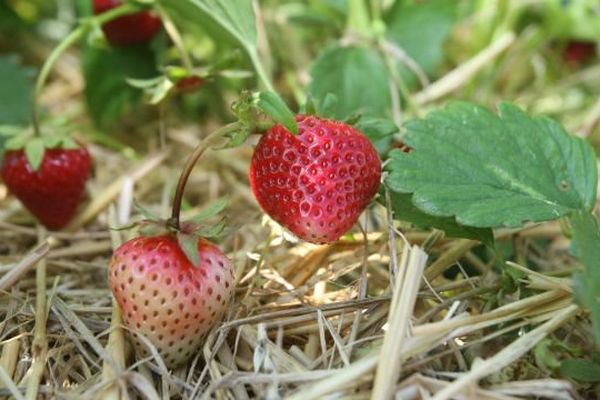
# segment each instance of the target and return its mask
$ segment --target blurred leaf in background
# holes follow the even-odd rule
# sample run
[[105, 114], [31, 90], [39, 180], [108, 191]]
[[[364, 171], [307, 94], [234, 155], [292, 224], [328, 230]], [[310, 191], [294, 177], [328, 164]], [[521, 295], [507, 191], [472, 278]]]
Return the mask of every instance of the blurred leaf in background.
[[388, 80], [388, 72], [384, 62], [379, 53], [370, 48], [353, 46], [349, 47], [341, 47], [337, 45], [333, 45], [321, 53], [310, 69], [311, 82], [308, 88], [309, 95], [318, 100], [322, 100], [330, 93], [337, 97], [337, 106], [333, 116], [338, 119], [344, 119], [352, 114], [360, 113], [366, 116], [377, 117], [383, 117], [388, 116], [391, 102], [390, 98]]
[[0, 55], [0, 125], [29, 125], [31, 118], [34, 74], [34, 69], [22, 65], [17, 55]]
[[[433, 76], [444, 59], [444, 45], [457, 18], [461, 1], [451, 0], [432, 0], [424, 1], [402, 0], [395, 3], [386, 16], [387, 38], [414, 60], [427, 75]], [[415, 76], [404, 66], [400, 63], [402, 74], [409, 84], [414, 82]]]
[[111, 47], [105, 48], [87, 46], [83, 49], [82, 56], [83, 69], [85, 80], [85, 97], [90, 115], [95, 123], [102, 128], [106, 128], [140, 106], [142, 93], [139, 89], [133, 87], [127, 83], [127, 79], [148, 79], [154, 77], [158, 74], [155, 64], [155, 54], [149, 46], [142, 45], [123, 48], [115, 48]]

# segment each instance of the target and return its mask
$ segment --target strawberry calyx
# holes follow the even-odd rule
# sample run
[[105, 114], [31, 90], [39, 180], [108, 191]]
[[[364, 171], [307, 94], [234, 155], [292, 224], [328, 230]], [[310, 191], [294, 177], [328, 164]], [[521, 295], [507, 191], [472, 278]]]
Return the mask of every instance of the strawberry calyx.
[[35, 135], [32, 128], [18, 130], [14, 128], [11, 132], [4, 130], [7, 139], [3, 146], [5, 150], [18, 151], [23, 150], [26, 156], [28, 162], [33, 170], [37, 171], [40, 167], [42, 163], [44, 155], [46, 149], [76, 149], [81, 146], [66, 132], [58, 133], [54, 129], [52, 132], [42, 131], [40, 135]]
[[139, 235], [149, 237], [154, 236], [171, 235], [177, 238], [178, 243], [186, 256], [193, 266], [200, 267], [200, 261], [197, 244], [200, 239], [215, 239], [220, 237], [225, 228], [225, 218], [221, 217], [215, 222], [211, 222], [225, 209], [228, 203], [228, 198], [224, 197], [219, 199], [196, 215], [192, 217], [187, 221], [183, 221], [175, 225], [171, 219], [166, 219], [160, 218], [150, 211], [134, 201], [134, 206], [143, 218], [130, 225], [117, 229], [122, 230], [138, 228]]

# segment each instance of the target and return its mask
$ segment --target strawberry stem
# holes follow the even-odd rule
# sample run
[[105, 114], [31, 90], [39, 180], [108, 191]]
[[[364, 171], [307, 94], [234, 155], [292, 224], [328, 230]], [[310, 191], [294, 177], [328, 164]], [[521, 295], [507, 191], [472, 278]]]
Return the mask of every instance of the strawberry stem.
[[140, 7], [130, 4], [124, 4], [101, 14], [91, 17], [85, 20], [73, 31], [55, 47], [44, 63], [37, 78], [34, 93], [32, 109], [32, 122], [35, 136], [40, 136], [39, 113], [39, 98], [50, 73], [56, 62], [61, 55], [81, 38], [96, 26], [104, 24], [124, 15], [135, 13], [141, 11]]
[[173, 202], [172, 213], [171, 217], [168, 221], [168, 226], [177, 231], [180, 231], [180, 214], [184, 190], [190, 174], [194, 166], [207, 149], [225, 136], [238, 130], [243, 128], [243, 124], [238, 121], [224, 126], [214, 131], [210, 134], [196, 147], [184, 166], [178, 182]]

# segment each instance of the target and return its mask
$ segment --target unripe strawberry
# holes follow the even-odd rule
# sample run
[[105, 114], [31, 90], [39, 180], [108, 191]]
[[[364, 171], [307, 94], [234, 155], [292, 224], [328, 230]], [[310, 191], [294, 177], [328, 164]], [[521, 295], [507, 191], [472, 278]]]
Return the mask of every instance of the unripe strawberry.
[[281, 125], [276, 125], [262, 136], [253, 154], [249, 174], [251, 188], [259, 204], [266, 213], [301, 239], [316, 243], [328, 243], [336, 240], [349, 230], [377, 192], [380, 183], [381, 162], [375, 149], [367, 137], [352, 127], [344, 123], [312, 116], [297, 116], [298, 135], [294, 135]]
[[71, 149], [58, 148], [52, 149], [45, 149], [41, 163], [36, 171], [31, 165], [23, 149], [7, 151], [4, 156], [1, 172], [4, 181], [9, 189], [36, 218], [49, 229], [56, 230], [62, 228], [73, 218], [84, 195], [86, 181], [90, 177], [92, 160], [85, 146]]
[[[122, 311], [124, 324], [134, 332], [145, 336], [158, 350], [169, 368], [175, 368], [183, 364], [198, 352], [206, 334], [222, 317], [234, 292], [234, 277], [232, 264], [217, 246], [204, 239], [197, 239], [197, 249], [200, 262], [198, 266], [194, 266], [182, 249], [175, 235], [170, 233], [157, 236], [145, 237], [137, 237], [123, 244], [115, 252], [109, 265], [109, 281], [114, 296]], [[137, 352], [144, 357], [150, 354], [147, 348], [139, 338], [134, 335], [133, 339]]]
[[[108, 41], [115, 46], [129, 46], [147, 42], [151, 40], [160, 30], [162, 25], [161, 20], [147, 11], [143, 11], [138, 13], [123, 16], [102, 25], [102, 29]], [[122, 4], [122, 0], [93, 0], [94, 13], [99, 14], [105, 12]]]

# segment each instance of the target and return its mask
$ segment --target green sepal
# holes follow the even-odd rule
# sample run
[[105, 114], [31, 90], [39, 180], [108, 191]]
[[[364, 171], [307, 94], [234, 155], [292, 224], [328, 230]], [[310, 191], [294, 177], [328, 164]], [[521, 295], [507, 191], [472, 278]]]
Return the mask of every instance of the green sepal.
[[141, 220], [133, 225], [139, 227], [139, 231], [140, 235], [145, 236], [156, 236], [165, 234], [169, 232], [169, 230], [164, 222], [165, 221], [149, 220]]
[[306, 100], [304, 104], [301, 108], [301, 113], [305, 115], [317, 115], [317, 105], [313, 97], [309, 95], [308, 95]]
[[329, 118], [334, 118], [338, 107], [338, 100], [337, 96], [332, 93], [327, 93], [324, 97], [319, 103], [318, 112], [322, 117]]
[[150, 211], [142, 206], [134, 199], [133, 202], [134, 207], [138, 213], [139, 212], [146, 220], [156, 222], [160, 220], [160, 218]]
[[273, 92], [266, 91], [264, 92], [260, 92], [254, 95], [255, 103], [258, 108], [265, 113], [275, 121], [285, 126], [293, 135], [297, 135], [298, 130], [294, 114], [289, 108], [279, 95]]
[[216, 149], [223, 149], [234, 148], [239, 146], [245, 142], [249, 135], [253, 133], [253, 128], [243, 125], [240, 129], [226, 135], [229, 139], [223, 146]]
[[28, 162], [34, 171], [37, 171], [41, 165], [44, 156], [45, 148], [44, 144], [44, 140], [40, 138], [34, 138], [26, 143], [24, 149], [25, 154]]
[[13, 125], [0, 125], [0, 137], [2, 137], [9, 138], [14, 137], [22, 133], [26, 129], [21, 126]]
[[25, 135], [16, 135], [7, 140], [4, 146], [5, 150], [19, 150], [24, 148], [26, 144], [29, 139], [29, 137]]
[[227, 207], [229, 200], [228, 196], [225, 196], [218, 199], [210, 206], [204, 210], [188, 220], [192, 221], [190, 222], [198, 223], [202, 222], [220, 213]]
[[196, 235], [177, 232], [177, 239], [180, 246], [182, 250], [188, 259], [194, 267], [199, 267], [200, 263], [200, 259], [198, 251], [198, 238]]
[[223, 233], [225, 229], [226, 225], [224, 219], [219, 222], [215, 224], [208, 226], [202, 226], [197, 229], [193, 232], [195, 236], [199, 237], [208, 238], [216, 238], [220, 237]]
[[161, 83], [165, 78], [163, 75], [152, 78], [146, 79], [141, 79], [127, 78], [126, 81], [129, 85], [139, 89], [149, 89]]

